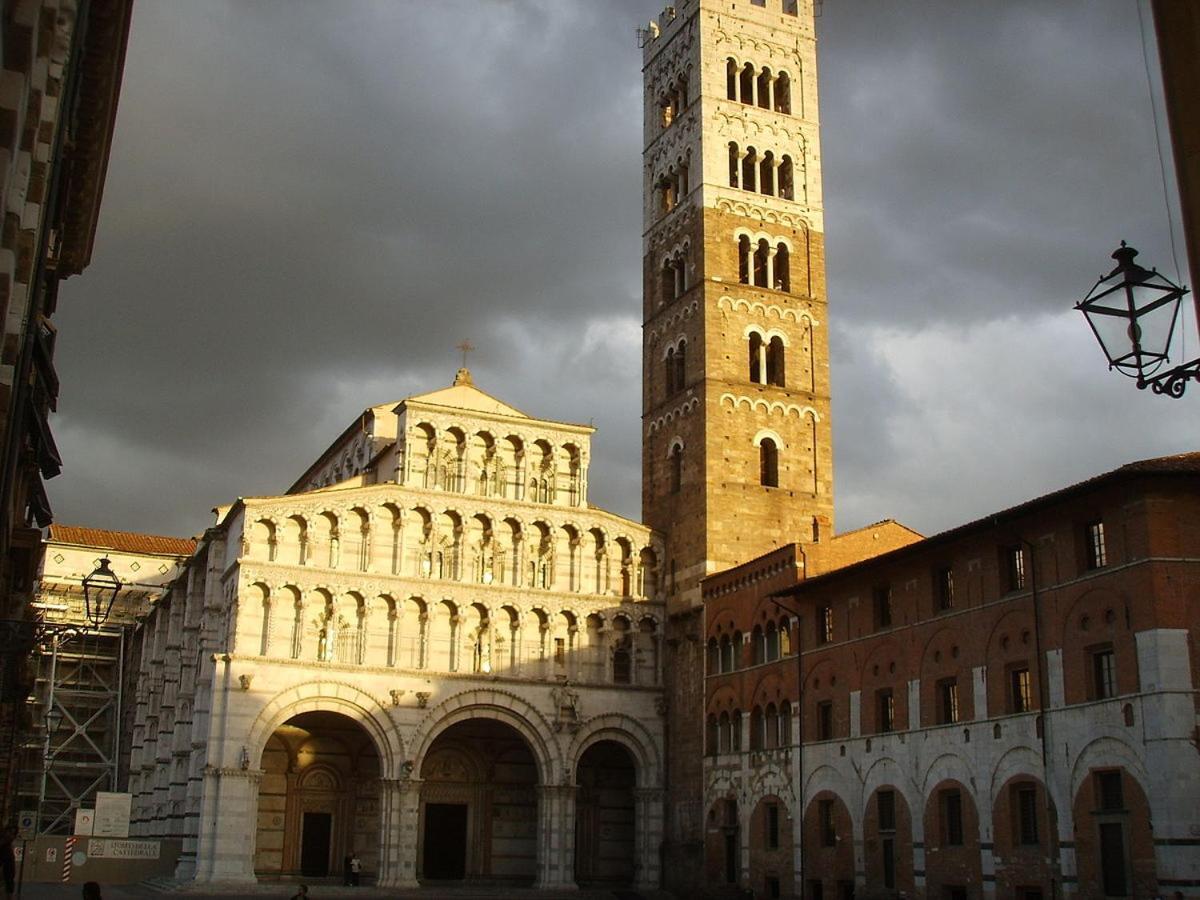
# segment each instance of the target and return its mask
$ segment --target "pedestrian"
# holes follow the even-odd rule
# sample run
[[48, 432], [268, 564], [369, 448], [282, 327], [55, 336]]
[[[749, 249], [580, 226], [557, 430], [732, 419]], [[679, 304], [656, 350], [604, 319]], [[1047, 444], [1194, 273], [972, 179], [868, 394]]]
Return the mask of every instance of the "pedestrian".
[[102, 900], [101, 893], [101, 889], [99, 883], [94, 881], [88, 881], [83, 884], [82, 889], [82, 900]]
[[360, 885], [360, 877], [362, 866], [361, 860], [356, 852], [352, 851], [350, 860], [351, 880], [351, 884], [356, 887]]
[[300, 884], [298, 887], [297, 893], [292, 896], [289, 900], [308, 900], [308, 887], [304, 884]]
[[13, 844], [16, 836], [16, 829], [11, 826], [6, 826], [0, 834], [0, 870], [2, 874], [5, 893], [6, 898], [12, 898], [15, 892], [16, 861], [14, 848]]

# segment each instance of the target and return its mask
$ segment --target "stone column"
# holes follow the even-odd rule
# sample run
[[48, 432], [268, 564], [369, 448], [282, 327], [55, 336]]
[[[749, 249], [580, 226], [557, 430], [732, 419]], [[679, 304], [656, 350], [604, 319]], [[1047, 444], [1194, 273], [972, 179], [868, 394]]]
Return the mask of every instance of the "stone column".
[[401, 778], [381, 778], [380, 867], [377, 883], [379, 887], [396, 888], [417, 888], [416, 865], [420, 786], [420, 780]]
[[643, 891], [656, 890], [661, 884], [659, 849], [663, 839], [664, 809], [664, 790], [655, 788], [636, 788], [634, 792], [635, 820], [635, 859], [634, 886], [636, 890]]
[[574, 878], [574, 857], [576, 785], [537, 785], [538, 805], [537, 874], [534, 887], [541, 889], [573, 890], [577, 888]]
[[205, 796], [197, 855], [198, 861], [195, 881], [203, 883], [256, 883], [254, 868], [259, 784], [264, 773], [260, 770], [209, 766], [204, 770]]

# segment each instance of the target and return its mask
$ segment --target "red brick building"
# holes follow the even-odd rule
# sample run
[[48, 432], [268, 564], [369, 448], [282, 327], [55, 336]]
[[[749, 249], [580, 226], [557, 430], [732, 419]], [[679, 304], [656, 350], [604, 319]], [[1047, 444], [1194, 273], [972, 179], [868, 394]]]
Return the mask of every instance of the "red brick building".
[[982, 898], [1200, 896], [1200, 759], [1197, 720], [1200, 673], [1200, 452], [1136, 463], [925, 540], [906, 543], [890, 524], [894, 549], [876, 539], [882, 553], [867, 559], [875, 526], [856, 533], [855, 553], [834, 554], [830, 545], [790, 545], [705, 580], [705, 855], [709, 882], [752, 887], [757, 896]]

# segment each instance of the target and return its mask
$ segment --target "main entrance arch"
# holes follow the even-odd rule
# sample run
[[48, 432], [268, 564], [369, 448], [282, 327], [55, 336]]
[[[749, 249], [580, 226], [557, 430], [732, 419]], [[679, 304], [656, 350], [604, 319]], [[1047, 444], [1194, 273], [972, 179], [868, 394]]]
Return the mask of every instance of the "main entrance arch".
[[537, 876], [538, 767], [533, 753], [522, 735], [506, 723], [482, 717], [464, 720], [449, 726], [434, 739], [422, 762], [419, 817], [418, 878], [424, 882], [482, 879], [507, 881], [517, 884], [532, 884]]
[[614, 740], [601, 740], [589, 746], [580, 758], [577, 769], [575, 868], [575, 879], [580, 886], [602, 883], [632, 885], [635, 880], [635, 862], [636, 856], [635, 829], [636, 815], [634, 794], [637, 778], [634, 760], [627, 748]]
[[356, 852], [368, 878], [378, 872], [381, 762], [370, 735], [355, 720], [334, 711], [308, 711], [292, 717], [274, 731], [264, 747], [261, 766], [263, 773], [259, 786], [255, 873], [261, 880], [297, 876], [309, 878], [341, 877], [344, 858]]

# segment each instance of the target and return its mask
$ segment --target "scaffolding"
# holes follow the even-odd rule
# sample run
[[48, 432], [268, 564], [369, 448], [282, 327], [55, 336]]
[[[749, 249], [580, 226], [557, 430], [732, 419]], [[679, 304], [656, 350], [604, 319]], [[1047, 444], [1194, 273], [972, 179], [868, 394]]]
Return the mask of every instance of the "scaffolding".
[[76, 809], [93, 807], [96, 792], [121, 790], [122, 706], [125, 673], [126, 629], [118, 624], [64, 639], [53, 633], [35, 653], [36, 682], [29, 701], [32, 726], [22, 746], [23, 763], [18, 783], [18, 808], [38, 810], [38, 834], [72, 834]]

